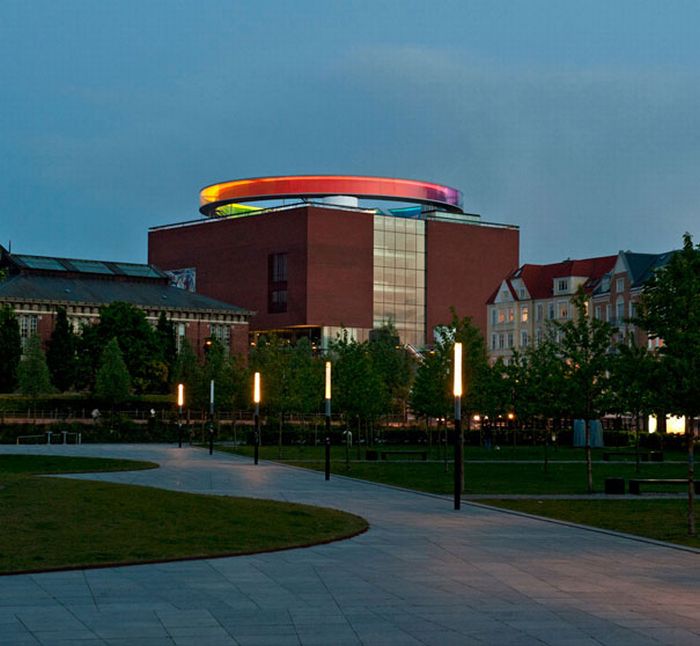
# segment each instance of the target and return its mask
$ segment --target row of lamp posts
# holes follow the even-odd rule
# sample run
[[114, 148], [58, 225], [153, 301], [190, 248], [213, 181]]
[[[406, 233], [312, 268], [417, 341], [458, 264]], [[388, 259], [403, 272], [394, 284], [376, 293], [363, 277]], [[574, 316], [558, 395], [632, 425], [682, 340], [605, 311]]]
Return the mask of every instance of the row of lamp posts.
[[[454, 408], [454, 509], [458, 511], [461, 507], [461, 496], [463, 476], [463, 439], [461, 425], [461, 400], [463, 392], [462, 375], [462, 343], [454, 343], [454, 350], [453, 389]], [[331, 452], [331, 362], [327, 361], [325, 365], [325, 389], [324, 393], [325, 405], [325, 480], [330, 480]], [[253, 387], [254, 417], [254, 464], [259, 464], [260, 432], [260, 421], [259, 410], [261, 398], [261, 377], [259, 372], [255, 372]], [[214, 420], [214, 404], [215, 382], [210, 380], [210, 400], [208, 426], [209, 444], [209, 454], [213, 454]], [[184, 396], [184, 384], [178, 384], [177, 389], [178, 421], [178, 446], [182, 448], [182, 431]]]

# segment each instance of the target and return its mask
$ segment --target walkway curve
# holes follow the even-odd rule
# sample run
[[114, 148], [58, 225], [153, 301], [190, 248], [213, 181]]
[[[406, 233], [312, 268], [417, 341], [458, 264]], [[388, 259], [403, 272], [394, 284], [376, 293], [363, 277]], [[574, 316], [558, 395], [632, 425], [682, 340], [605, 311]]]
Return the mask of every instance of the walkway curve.
[[334, 507], [364, 516], [371, 524], [369, 532], [352, 539], [309, 548], [241, 557], [6, 577], [0, 580], [0, 644], [158, 645], [174, 644], [367, 645], [533, 644], [592, 645], [700, 644], [700, 558], [696, 554], [465, 504], [459, 513], [451, 510], [451, 501], [340, 477], [325, 483], [321, 474], [262, 461], [256, 468], [249, 459], [222, 454], [209, 455], [205, 450], [158, 445], [87, 445], [77, 446], [0, 446], [0, 452], [129, 458], [157, 461], [161, 469], [73, 476], [201, 493], [260, 497]]

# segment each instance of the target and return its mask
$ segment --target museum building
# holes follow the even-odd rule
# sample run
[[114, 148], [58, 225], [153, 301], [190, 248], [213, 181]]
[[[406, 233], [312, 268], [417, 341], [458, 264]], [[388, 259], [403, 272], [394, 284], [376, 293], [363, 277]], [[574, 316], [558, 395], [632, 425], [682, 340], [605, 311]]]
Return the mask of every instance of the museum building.
[[462, 210], [462, 194], [456, 189], [428, 182], [380, 177], [311, 175], [235, 180], [205, 187], [200, 193], [202, 219], [155, 227], [149, 231], [148, 262], [168, 272], [181, 286], [216, 299], [235, 303], [255, 313], [250, 322], [253, 333], [272, 331], [292, 339], [304, 335], [323, 348], [343, 327], [357, 341], [368, 338], [372, 330], [390, 321], [397, 329], [401, 342], [419, 348], [432, 341], [434, 327], [451, 321], [451, 307], [461, 316], [468, 315], [486, 333], [486, 303], [496, 283], [519, 265], [519, 231], [516, 226], [490, 223]]
[[198, 354], [202, 354], [208, 339], [216, 338], [232, 353], [247, 354], [249, 333], [248, 324], [252, 311], [172, 286], [170, 276], [156, 267], [145, 264], [64, 258], [11, 253], [0, 245], [0, 307], [9, 306], [17, 316], [23, 347], [32, 335], [38, 334], [45, 344], [52, 334], [58, 308], [65, 308], [69, 321], [76, 332], [83, 326], [95, 323], [99, 320], [100, 308], [116, 301], [128, 303], [142, 310], [154, 327], [162, 311], [174, 324], [178, 349], [186, 338]]

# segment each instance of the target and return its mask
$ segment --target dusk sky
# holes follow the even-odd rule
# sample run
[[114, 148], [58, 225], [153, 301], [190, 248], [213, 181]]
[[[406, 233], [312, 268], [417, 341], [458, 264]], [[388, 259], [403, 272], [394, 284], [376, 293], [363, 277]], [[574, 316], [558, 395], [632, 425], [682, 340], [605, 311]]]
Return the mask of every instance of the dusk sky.
[[367, 174], [432, 180], [463, 190], [466, 211], [480, 213], [485, 220], [519, 225], [521, 232], [521, 262], [547, 262], [615, 253], [621, 249], [659, 253], [679, 246], [685, 230], [700, 240], [700, 6], [697, 1], [592, 0], [454, 1], [305, 1], [1, 0], [0, 13], [0, 244], [22, 253], [145, 262], [148, 227], [197, 218], [199, 188], [217, 181], [252, 176], [315, 173]]

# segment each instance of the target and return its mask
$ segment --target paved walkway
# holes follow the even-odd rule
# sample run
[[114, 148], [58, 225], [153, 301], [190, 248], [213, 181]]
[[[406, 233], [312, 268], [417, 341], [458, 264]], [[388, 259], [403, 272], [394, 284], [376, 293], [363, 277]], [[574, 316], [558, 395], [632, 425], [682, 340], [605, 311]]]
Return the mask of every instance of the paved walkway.
[[336, 477], [326, 484], [321, 474], [270, 463], [253, 466], [250, 460], [198, 449], [157, 446], [0, 446], [0, 452], [70, 454], [137, 458], [160, 462], [161, 469], [81, 477], [205, 493], [246, 495], [331, 506], [357, 513], [371, 521], [370, 531], [353, 539], [316, 547], [255, 556], [0, 578], [0, 644], [92, 645], [103, 644], [131, 646], [247, 644], [340, 646], [344, 644], [409, 645], [529, 644], [594, 645], [700, 644], [700, 554], [491, 510], [465, 503], [461, 512], [453, 512], [450, 500]]

